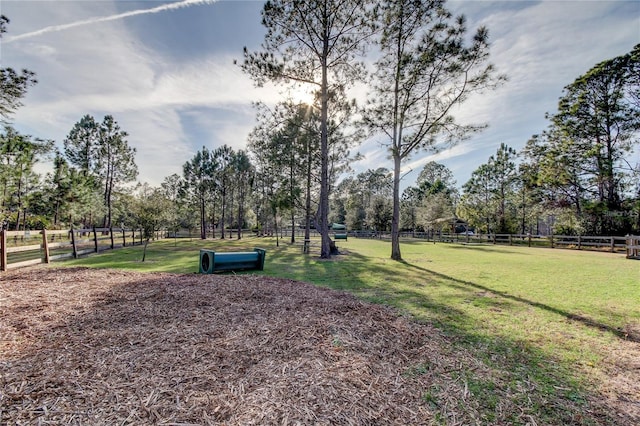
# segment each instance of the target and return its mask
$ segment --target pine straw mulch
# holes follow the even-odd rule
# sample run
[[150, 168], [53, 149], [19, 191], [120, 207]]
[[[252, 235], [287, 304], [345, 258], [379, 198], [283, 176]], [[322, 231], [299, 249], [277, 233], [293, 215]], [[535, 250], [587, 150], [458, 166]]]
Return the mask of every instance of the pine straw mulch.
[[[294, 281], [250, 275], [233, 276], [154, 274], [92, 269], [57, 269], [40, 266], [0, 274], [0, 424], [157, 424], [161, 425], [216, 424], [250, 425], [255, 424], [391, 424], [414, 425], [438, 423], [455, 424], [542, 424], [533, 408], [516, 405], [534, 390], [523, 383], [490, 389], [500, 396], [490, 419], [481, 404], [482, 396], [470, 389], [471, 382], [501, 383], [499, 376], [471, 354], [451, 344], [443, 334], [429, 325], [416, 323], [383, 306], [367, 304], [350, 295]], [[628, 423], [623, 416], [612, 420], [603, 404], [593, 401], [585, 406], [567, 406], [567, 415], [556, 424]]]

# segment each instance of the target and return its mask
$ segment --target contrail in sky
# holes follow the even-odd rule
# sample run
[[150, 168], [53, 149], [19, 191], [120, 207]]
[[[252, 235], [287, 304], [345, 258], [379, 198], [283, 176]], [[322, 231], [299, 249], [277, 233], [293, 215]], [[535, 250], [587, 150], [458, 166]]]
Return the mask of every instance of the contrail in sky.
[[95, 17], [71, 23], [46, 27], [39, 30], [6, 38], [3, 42], [8, 43], [19, 40], [34, 37], [51, 32], [55, 32], [90, 24], [105, 22], [126, 18], [139, 15], [156, 13], [184, 8], [196, 5], [209, 4], [213, 4], [219, 0], [183, 0], [178, 2], [163, 5], [148, 9], [141, 9], [114, 15], [101, 17]]

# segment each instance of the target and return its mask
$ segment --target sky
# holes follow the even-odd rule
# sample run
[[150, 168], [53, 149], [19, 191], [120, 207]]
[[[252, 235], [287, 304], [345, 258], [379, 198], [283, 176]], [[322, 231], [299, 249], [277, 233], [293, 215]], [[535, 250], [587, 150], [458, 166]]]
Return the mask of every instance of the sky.
[[[258, 50], [265, 34], [260, 14], [264, 2], [221, 0], [138, 1], [106, 0], [0, 0], [0, 12], [11, 20], [0, 43], [0, 67], [27, 68], [37, 74], [38, 84], [30, 88], [21, 108], [12, 116], [12, 125], [21, 133], [55, 141], [60, 150], [73, 125], [88, 113], [99, 121], [110, 114], [129, 135], [126, 141], [137, 150], [138, 180], [156, 186], [173, 173], [181, 174], [182, 165], [204, 146], [210, 149], [226, 144], [236, 149], [246, 148], [248, 134], [257, 123], [252, 102], [260, 101], [272, 105], [285, 98], [281, 87], [257, 88], [234, 61], [243, 59], [243, 47]], [[547, 129], [546, 113], [554, 113], [563, 88], [600, 62], [629, 52], [640, 40], [640, 1], [615, 0], [601, 1], [488, 1], [466, 0], [447, 3], [453, 13], [466, 15], [470, 32], [483, 25], [490, 29], [491, 61], [510, 80], [496, 90], [471, 98], [454, 112], [461, 123], [488, 123], [488, 128], [465, 141], [438, 153], [418, 152], [404, 166], [403, 188], [413, 184], [426, 161], [437, 161], [452, 170], [459, 186], [504, 143], [519, 151], [531, 137]], [[379, 167], [392, 168], [392, 162], [383, 147], [370, 140], [352, 150], [361, 152], [363, 159], [352, 165], [356, 172]]]

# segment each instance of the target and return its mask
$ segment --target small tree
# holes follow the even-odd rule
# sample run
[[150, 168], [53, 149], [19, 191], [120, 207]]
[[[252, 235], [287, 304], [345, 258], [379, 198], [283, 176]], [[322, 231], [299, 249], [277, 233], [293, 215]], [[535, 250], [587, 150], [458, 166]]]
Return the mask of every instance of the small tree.
[[107, 115], [100, 126], [99, 131], [99, 135], [98, 156], [96, 166], [97, 174], [103, 183], [105, 205], [107, 209], [107, 214], [105, 217], [103, 226], [108, 227], [112, 226], [112, 200], [114, 191], [118, 185], [124, 184], [134, 181], [139, 173], [135, 161], [136, 149], [130, 147], [125, 138], [129, 135], [124, 131], [122, 131], [117, 123], [111, 115]]
[[203, 146], [202, 150], [197, 152], [192, 159], [183, 165], [183, 175], [185, 183], [184, 188], [186, 197], [194, 199], [198, 206], [200, 222], [200, 235], [201, 239], [206, 239], [206, 204], [209, 194], [214, 186], [213, 177], [213, 172], [216, 167], [216, 164], [209, 150]]
[[254, 168], [247, 153], [243, 150], [239, 150], [234, 157], [234, 173], [236, 181], [238, 194], [238, 220], [238, 230], [237, 239], [242, 239], [242, 230], [245, 219], [245, 209], [247, 194], [251, 189], [253, 185], [254, 175]]
[[174, 242], [176, 242], [178, 230], [180, 229], [182, 200], [181, 194], [184, 183], [183, 179], [178, 174], [173, 174], [165, 178], [161, 185], [162, 194], [170, 203], [170, 209], [166, 212], [168, 223], [168, 228], [174, 232]]
[[133, 207], [135, 220], [137, 224], [142, 230], [144, 242], [143, 256], [141, 261], [144, 262], [146, 258], [147, 247], [149, 242], [154, 236], [156, 232], [169, 223], [169, 218], [167, 214], [171, 209], [171, 201], [165, 197], [161, 188], [150, 188], [147, 184], [143, 184], [138, 191]]
[[233, 201], [233, 191], [235, 186], [234, 175], [234, 161], [235, 153], [232, 147], [225, 144], [212, 151], [211, 155], [215, 167], [212, 175], [216, 191], [220, 201], [221, 209], [220, 223], [221, 225], [221, 239], [225, 239], [225, 225], [228, 217], [232, 219], [233, 215], [232, 207]]
[[366, 210], [368, 224], [375, 230], [381, 232], [389, 231], [392, 218], [392, 204], [390, 199], [379, 195], [377, 195], [372, 198], [370, 206]]

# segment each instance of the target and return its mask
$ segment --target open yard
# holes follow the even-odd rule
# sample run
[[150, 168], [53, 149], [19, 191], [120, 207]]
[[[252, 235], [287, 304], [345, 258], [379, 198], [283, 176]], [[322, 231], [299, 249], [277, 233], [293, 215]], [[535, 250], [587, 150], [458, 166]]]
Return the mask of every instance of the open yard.
[[[241, 241], [163, 241], [150, 244], [146, 262], [141, 263], [142, 247], [125, 248], [74, 261], [10, 271], [0, 274], [0, 424], [479, 424], [634, 425], [640, 423], [640, 263], [614, 254], [517, 247], [402, 243], [404, 263], [388, 260], [390, 247], [385, 241], [351, 239], [337, 243], [344, 253], [327, 262], [301, 253], [300, 246], [249, 237]], [[197, 275], [199, 247], [225, 250], [267, 248], [265, 271], [220, 275]]]

